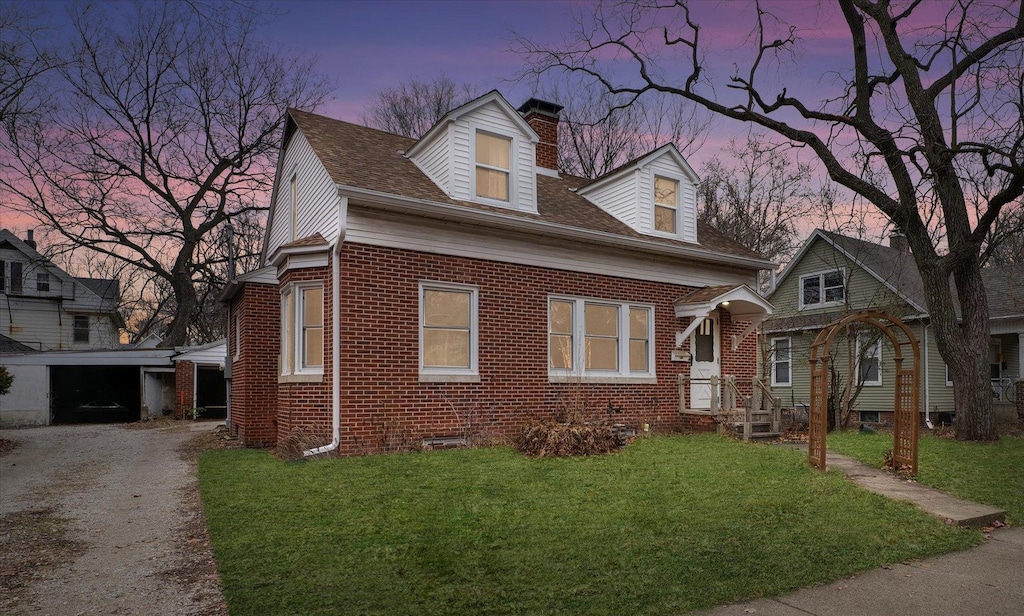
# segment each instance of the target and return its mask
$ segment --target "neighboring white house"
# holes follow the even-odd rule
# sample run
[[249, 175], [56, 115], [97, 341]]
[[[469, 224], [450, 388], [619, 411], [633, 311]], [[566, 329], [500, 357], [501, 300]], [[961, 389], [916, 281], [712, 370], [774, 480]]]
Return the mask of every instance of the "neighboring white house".
[[123, 322], [117, 311], [120, 298], [118, 281], [114, 280], [72, 277], [37, 251], [30, 231], [27, 240], [22, 240], [7, 230], [0, 228], [0, 334], [37, 351], [111, 349], [119, 346]]

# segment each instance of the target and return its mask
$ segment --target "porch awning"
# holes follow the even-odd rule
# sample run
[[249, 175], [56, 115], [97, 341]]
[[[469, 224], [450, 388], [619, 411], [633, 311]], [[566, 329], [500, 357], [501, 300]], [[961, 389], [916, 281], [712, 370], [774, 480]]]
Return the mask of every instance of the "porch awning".
[[741, 341], [748, 335], [766, 318], [772, 314], [773, 308], [771, 304], [745, 284], [704, 287], [694, 291], [676, 301], [674, 305], [677, 318], [694, 317], [685, 331], [677, 334], [677, 347], [681, 347], [683, 343], [689, 336], [712, 311], [719, 309], [729, 312], [733, 320], [750, 323], [739, 335], [733, 335], [732, 350], [736, 350]]

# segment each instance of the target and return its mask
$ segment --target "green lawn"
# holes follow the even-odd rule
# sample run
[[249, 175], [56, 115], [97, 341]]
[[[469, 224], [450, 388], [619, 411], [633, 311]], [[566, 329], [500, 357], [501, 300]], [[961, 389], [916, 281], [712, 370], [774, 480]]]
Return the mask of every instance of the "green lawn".
[[257, 450], [210, 451], [200, 458], [200, 484], [215, 553], [231, 614], [422, 613], [477, 614], [666, 614], [707, 607], [746, 597], [774, 595], [880, 565], [968, 547], [980, 541], [980, 532], [949, 527], [917, 510], [856, 488], [837, 472], [821, 473], [809, 468], [804, 453], [784, 448], [743, 444], [711, 435], [649, 438], [633, 444], [616, 455], [570, 459], [527, 459], [506, 448], [386, 455], [304, 463], [284, 462]]
[[[919, 482], [942, 490], [963, 498], [1006, 509], [1009, 521], [1015, 524], [1024, 523], [1024, 439], [1017, 437], [1004, 437], [996, 443], [967, 443], [927, 435], [919, 439]], [[884, 465], [884, 452], [893, 448], [892, 434], [870, 434], [848, 431], [828, 434], [825, 441], [828, 449], [851, 456], [869, 465], [880, 467]]]

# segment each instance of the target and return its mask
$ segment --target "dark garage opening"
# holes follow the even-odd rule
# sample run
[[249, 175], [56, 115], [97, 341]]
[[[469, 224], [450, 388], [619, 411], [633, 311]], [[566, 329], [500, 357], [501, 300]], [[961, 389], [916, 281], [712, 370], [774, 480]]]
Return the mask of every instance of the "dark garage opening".
[[51, 409], [53, 414], [53, 423], [118, 422], [136, 421], [140, 416], [140, 379], [138, 366], [50, 366]]
[[227, 405], [226, 383], [223, 370], [218, 367], [212, 367], [198, 366], [196, 372], [196, 406], [205, 409], [202, 419], [226, 419]]

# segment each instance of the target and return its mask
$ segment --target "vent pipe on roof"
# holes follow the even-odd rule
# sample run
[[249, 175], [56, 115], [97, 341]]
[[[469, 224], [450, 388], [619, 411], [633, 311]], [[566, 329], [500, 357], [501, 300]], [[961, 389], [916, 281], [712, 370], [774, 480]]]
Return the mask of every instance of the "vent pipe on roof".
[[526, 121], [540, 136], [540, 140], [536, 148], [536, 162], [537, 166], [558, 171], [558, 130], [562, 106], [535, 98], [531, 98], [517, 109]]

